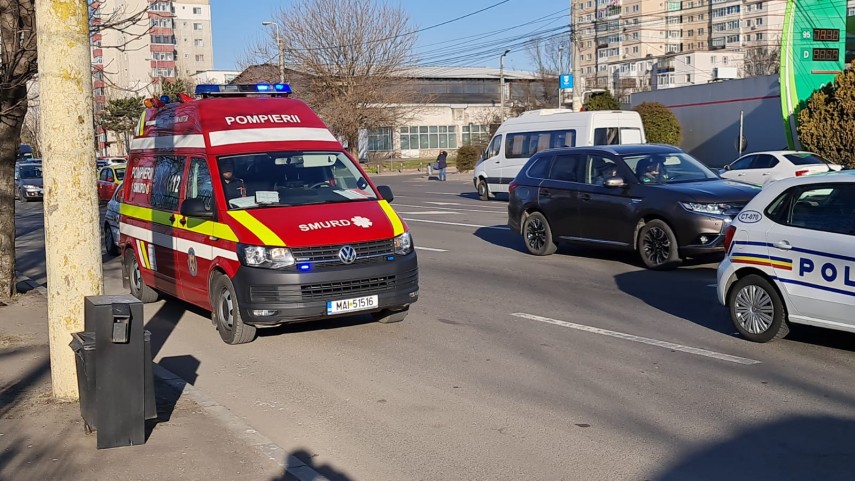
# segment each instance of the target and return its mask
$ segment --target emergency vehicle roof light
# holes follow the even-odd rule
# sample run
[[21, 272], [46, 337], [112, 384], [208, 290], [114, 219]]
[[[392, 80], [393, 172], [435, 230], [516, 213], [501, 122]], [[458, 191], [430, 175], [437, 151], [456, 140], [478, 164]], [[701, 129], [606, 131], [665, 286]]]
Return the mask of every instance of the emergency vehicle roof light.
[[227, 84], [223, 85], [217, 84], [201, 84], [196, 86], [195, 95], [204, 98], [214, 96], [245, 97], [255, 95], [282, 96], [290, 95], [292, 91], [289, 85], [284, 83], [269, 84], [263, 83], [257, 84]]

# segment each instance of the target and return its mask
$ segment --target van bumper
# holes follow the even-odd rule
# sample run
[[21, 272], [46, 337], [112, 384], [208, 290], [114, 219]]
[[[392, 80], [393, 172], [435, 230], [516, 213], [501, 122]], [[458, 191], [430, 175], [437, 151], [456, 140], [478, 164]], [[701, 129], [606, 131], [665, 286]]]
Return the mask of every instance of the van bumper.
[[[385, 310], [400, 310], [417, 301], [419, 293], [417, 255], [413, 252], [404, 256], [396, 256], [395, 260], [362, 265], [318, 268], [312, 272], [284, 271], [241, 266], [232, 280], [238, 299], [242, 318], [245, 323], [258, 326], [275, 326], [283, 323], [317, 320], [370, 313]], [[364, 297], [378, 295], [376, 308], [332, 315], [327, 314], [327, 302]], [[259, 315], [257, 311], [275, 311], [267, 315]]]

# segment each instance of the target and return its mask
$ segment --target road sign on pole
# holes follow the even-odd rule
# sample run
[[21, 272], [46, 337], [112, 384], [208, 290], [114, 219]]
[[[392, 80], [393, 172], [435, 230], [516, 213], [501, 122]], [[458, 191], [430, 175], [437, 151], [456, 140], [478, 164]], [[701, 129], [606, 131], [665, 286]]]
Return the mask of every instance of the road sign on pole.
[[572, 74], [561, 74], [559, 77], [559, 88], [564, 89], [573, 89], [573, 78]]

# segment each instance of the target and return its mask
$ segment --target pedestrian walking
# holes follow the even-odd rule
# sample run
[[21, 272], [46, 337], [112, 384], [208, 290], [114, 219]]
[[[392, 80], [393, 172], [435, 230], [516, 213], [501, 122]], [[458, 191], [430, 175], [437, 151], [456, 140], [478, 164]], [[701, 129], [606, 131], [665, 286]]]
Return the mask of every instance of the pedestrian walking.
[[439, 171], [439, 175], [438, 179], [441, 181], [446, 181], [447, 179], [446, 175], [447, 163], [447, 155], [448, 155], [446, 151], [441, 151], [437, 158], [437, 166]]

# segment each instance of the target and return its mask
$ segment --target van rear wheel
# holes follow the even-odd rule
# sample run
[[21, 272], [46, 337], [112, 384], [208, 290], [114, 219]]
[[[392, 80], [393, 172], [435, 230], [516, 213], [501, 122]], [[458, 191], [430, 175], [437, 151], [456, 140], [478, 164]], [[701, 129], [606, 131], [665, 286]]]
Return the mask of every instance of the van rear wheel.
[[129, 277], [130, 293], [135, 297], [144, 303], [151, 303], [157, 301], [159, 296], [158, 292], [153, 289], [146, 284], [142, 276], [140, 267], [133, 249], [129, 248], [125, 252], [125, 267]]
[[229, 278], [221, 274], [217, 274], [212, 283], [212, 318], [223, 341], [231, 345], [247, 343], [253, 341], [256, 335], [257, 327], [243, 323], [235, 290]]

